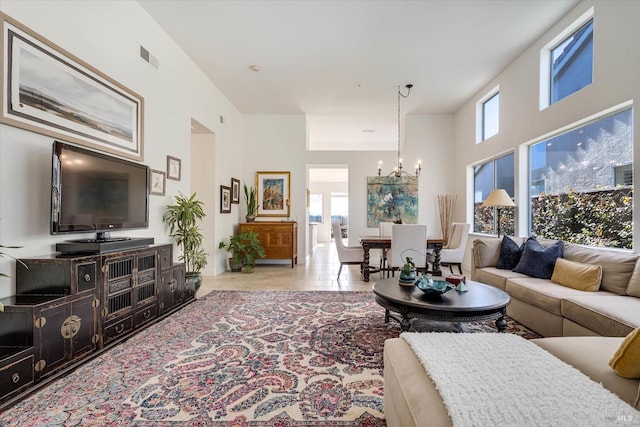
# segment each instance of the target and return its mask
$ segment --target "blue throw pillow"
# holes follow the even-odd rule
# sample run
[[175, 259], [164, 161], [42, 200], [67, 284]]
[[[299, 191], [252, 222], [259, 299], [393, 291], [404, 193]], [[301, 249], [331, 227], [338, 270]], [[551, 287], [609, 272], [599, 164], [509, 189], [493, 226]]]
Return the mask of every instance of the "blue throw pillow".
[[555, 265], [556, 259], [563, 256], [563, 245], [562, 240], [545, 249], [534, 237], [530, 237], [525, 243], [525, 246], [519, 262], [513, 271], [525, 274], [536, 278], [551, 279]]
[[520, 260], [522, 254], [524, 250], [525, 242], [519, 247], [517, 243], [507, 236], [504, 236], [501, 245], [499, 259], [496, 268], [501, 269], [513, 270], [517, 265]]

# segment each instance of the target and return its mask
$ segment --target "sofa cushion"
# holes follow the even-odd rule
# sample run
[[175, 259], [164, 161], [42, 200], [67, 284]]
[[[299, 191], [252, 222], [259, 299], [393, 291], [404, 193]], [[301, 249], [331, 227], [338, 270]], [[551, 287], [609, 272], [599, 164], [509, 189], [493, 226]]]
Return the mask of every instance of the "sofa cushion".
[[561, 360], [579, 370], [596, 382], [600, 383], [606, 388], [637, 409], [640, 409], [639, 390], [640, 380], [626, 379], [619, 376], [608, 366], [608, 361], [623, 340], [619, 337], [557, 337], [531, 340], [536, 344]]
[[557, 258], [551, 279], [552, 282], [575, 289], [594, 292], [599, 290], [602, 276], [602, 267], [598, 265], [585, 264], [560, 258]]
[[626, 294], [632, 296], [640, 298], [640, 257], [637, 262], [629, 282], [626, 292]]
[[503, 236], [501, 244], [500, 253], [498, 262], [496, 266], [498, 269], [502, 269], [513, 270], [517, 265], [520, 260], [522, 254], [524, 250], [524, 244], [520, 245], [507, 236]]
[[507, 280], [505, 290], [512, 298], [516, 298], [524, 302], [535, 306], [558, 316], [562, 316], [561, 307], [561, 301], [565, 298], [575, 296], [594, 295], [592, 293], [557, 285], [549, 280], [529, 277], [522, 278], [511, 278]]
[[472, 260], [474, 268], [493, 267], [497, 265], [499, 259], [501, 240], [494, 238], [480, 238], [473, 241], [472, 252]]
[[553, 245], [546, 248], [534, 238], [530, 237], [525, 243], [524, 250], [518, 264], [514, 269], [514, 271], [528, 275], [537, 278], [547, 279], [551, 278], [555, 264], [557, 258], [563, 256], [563, 245], [562, 241], [558, 241]]
[[621, 296], [601, 291], [595, 294], [587, 293], [580, 295], [566, 296], [561, 305], [562, 316], [589, 329], [594, 331], [603, 336], [625, 337], [640, 325], [640, 299], [627, 296]]
[[621, 295], [625, 295], [629, 282], [638, 260], [638, 256], [630, 254], [618, 252], [613, 252], [600, 248], [590, 248], [574, 244], [566, 244], [564, 250], [564, 258], [574, 261], [590, 264], [594, 264], [601, 265], [603, 271], [600, 289]]
[[474, 280], [493, 286], [502, 290], [505, 290], [505, 286], [507, 279], [512, 278], [525, 278], [529, 276], [508, 270], [499, 269], [495, 267], [486, 267], [481, 269], [476, 269], [476, 274]]
[[620, 377], [640, 379], [640, 328], [637, 328], [625, 338], [616, 351], [609, 364]]

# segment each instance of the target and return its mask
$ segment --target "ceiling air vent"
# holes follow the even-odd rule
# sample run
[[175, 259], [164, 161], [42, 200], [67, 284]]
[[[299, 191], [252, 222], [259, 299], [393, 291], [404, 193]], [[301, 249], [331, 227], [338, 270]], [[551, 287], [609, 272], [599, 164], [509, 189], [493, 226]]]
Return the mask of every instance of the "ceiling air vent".
[[154, 70], [159, 70], [159, 62], [157, 58], [153, 55], [145, 48], [141, 45], [140, 46], [140, 58], [151, 66]]

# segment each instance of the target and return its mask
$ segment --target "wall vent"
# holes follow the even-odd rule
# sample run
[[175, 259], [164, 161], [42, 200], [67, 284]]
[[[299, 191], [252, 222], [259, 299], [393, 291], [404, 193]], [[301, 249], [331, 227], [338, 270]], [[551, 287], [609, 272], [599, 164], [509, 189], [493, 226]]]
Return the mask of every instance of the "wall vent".
[[154, 69], [159, 71], [159, 62], [157, 58], [152, 54], [144, 47], [140, 44], [140, 58], [148, 64]]

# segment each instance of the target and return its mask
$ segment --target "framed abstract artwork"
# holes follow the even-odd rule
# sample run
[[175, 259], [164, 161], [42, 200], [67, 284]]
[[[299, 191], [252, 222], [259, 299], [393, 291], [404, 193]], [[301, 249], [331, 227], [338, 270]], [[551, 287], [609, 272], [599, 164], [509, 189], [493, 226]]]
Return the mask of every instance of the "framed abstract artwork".
[[260, 171], [256, 173], [256, 188], [258, 200], [257, 212], [257, 216], [268, 217], [290, 217], [290, 172], [279, 171], [275, 172], [265, 171]]
[[181, 160], [178, 158], [170, 156], [167, 156], [167, 179], [170, 179], [180, 181], [181, 179]]
[[406, 224], [414, 224], [418, 222], [418, 180], [404, 177], [385, 177], [373, 176], [367, 178], [367, 227], [375, 228], [379, 227], [379, 222], [395, 222], [400, 221]]
[[240, 202], [240, 180], [233, 178], [231, 178], [231, 203], [235, 204], [239, 204]]
[[150, 169], [150, 187], [149, 194], [153, 195], [157, 195], [164, 196], [165, 194], [165, 188], [166, 180], [165, 172]]
[[220, 213], [231, 213], [231, 187], [222, 185], [220, 187]]
[[102, 151], [139, 161], [143, 161], [143, 143], [144, 101], [142, 97], [63, 49], [4, 14], [0, 12], [0, 47], [3, 66], [0, 70], [1, 78], [0, 122], [16, 127], [83, 145]]

